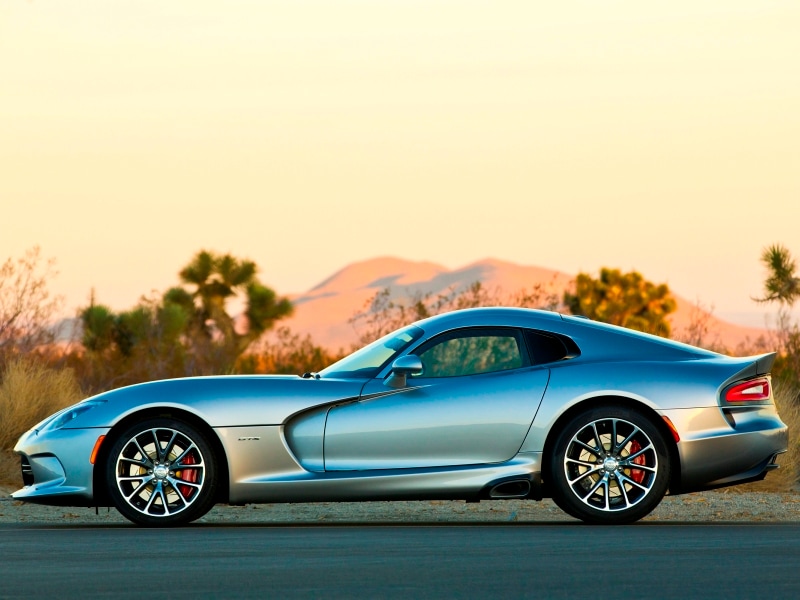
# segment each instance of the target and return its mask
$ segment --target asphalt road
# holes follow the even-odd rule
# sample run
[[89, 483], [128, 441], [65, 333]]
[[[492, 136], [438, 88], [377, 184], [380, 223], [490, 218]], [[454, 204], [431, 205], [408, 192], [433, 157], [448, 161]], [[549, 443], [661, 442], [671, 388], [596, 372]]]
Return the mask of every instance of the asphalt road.
[[50, 598], [95, 597], [134, 598], [266, 598], [271, 597], [336, 598], [603, 598], [750, 598], [800, 598], [800, 524], [641, 524], [625, 527], [591, 527], [578, 524], [432, 525], [219, 526], [205, 525], [168, 530], [142, 529], [129, 526], [81, 527], [26, 525], [6, 525], [0, 528], [0, 598]]

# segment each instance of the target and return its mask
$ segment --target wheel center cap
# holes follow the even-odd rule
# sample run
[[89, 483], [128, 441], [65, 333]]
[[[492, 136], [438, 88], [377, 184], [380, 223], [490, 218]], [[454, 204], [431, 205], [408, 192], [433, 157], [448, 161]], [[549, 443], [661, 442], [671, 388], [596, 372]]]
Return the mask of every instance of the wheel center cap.
[[605, 471], [610, 472], [616, 471], [618, 469], [619, 465], [618, 461], [613, 457], [606, 457], [603, 463], [603, 467]]
[[154, 474], [157, 479], [164, 479], [168, 476], [169, 471], [167, 467], [163, 465], [157, 465], [154, 470]]

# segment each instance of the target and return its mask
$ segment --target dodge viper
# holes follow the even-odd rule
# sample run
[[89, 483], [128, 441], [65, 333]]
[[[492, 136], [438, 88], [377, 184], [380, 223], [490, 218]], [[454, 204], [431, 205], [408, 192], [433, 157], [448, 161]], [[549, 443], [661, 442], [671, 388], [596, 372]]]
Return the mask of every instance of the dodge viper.
[[12, 495], [19, 500], [55, 505], [112, 506], [133, 523], [151, 526], [184, 524], [200, 518], [217, 503], [252, 503], [443, 499], [471, 501], [552, 498], [563, 511], [590, 524], [624, 524], [643, 518], [657, 506], [666, 493], [677, 494], [758, 480], [777, 467], [776, 457], [787, 450], [787, 429], [775, 409], [770, 373], [775, 354], [736, 358], [618, 327], [552, 312], [511, 308], [483, 308], [457, 311], [422, 320], [397, 330], [320, 371], [299, 376], [212, 376], [148, 382], [101, 393], [53, 415], [23, 434], [17, 445], [24, 487]]

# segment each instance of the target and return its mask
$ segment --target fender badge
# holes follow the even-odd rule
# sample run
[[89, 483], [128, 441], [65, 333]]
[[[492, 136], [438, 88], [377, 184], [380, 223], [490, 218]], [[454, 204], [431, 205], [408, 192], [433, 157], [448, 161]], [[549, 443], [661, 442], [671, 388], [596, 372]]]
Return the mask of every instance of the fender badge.
[[240, 437], [239, 436], [238, 441], [259, 441], [260, 439], [260, 437]]

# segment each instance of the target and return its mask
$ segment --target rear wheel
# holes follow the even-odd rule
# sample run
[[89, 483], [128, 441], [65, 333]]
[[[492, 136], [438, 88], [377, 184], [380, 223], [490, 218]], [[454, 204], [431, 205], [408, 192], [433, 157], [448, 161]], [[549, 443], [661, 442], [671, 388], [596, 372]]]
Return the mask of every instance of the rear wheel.
[[668, 448], [662, 435], [650, 420], [638, 412], [621, 406], [605, 406], [587, 410], [573, 418], [558, 435], [551, 454], [549, 466], [554, 501], [567, 513], [586, 522], [596, 524], [621, 524], [634, 522], [649, 514], [661, 501], [668, 487], [670, 469]]
[[109, 493], [115, 506], [123, 516], [137, 524], [171, 526], [190, 522], [204, 515], [214, 505], [217, 483], [217, 472], [211, 447], [201, 433], [181, 420], [159, 418], [140, 422], [123, 431], [112, 446], [106, 466], [106, 479]]

